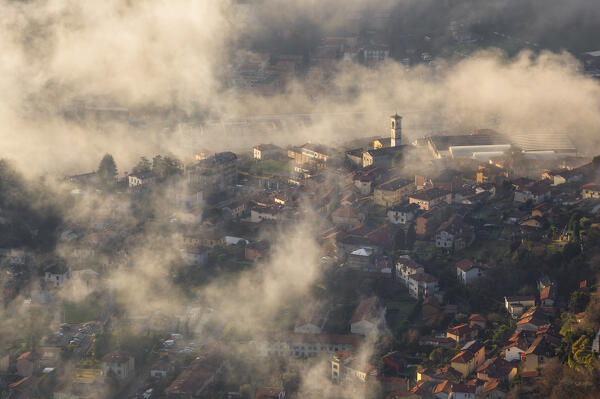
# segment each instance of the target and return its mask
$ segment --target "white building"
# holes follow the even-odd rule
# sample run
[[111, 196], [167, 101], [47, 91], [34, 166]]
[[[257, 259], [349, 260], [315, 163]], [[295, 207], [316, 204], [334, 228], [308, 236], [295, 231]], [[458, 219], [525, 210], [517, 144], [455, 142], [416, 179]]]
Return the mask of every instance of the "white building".
[[323, 353], [332, 354], [339, 350], [346, 350], [351, 351], [357, 349], [361, 341], [360, 337], [353, 335], [323, 334], [306, 334], [284, 333], [267, 336], [255, 342], [259, 354], [266, 356], [288, 357], [301, 358], [316, 357]]
[[279, 156], [282, 152], [281, 148], [275, 145], [271, 144], [261, 144], [253, 147], [253, 155], [254, 159], [261, 160], [273, 159]]
[[193, 265], [200, 266], [205, 265], [208, 259], [209, 249], [205, 247], [199, 246], [192, 247], [188, 247], [183, 250], [183, 255], [186, 262]]
[[294, 331], [296, 333], [321, 334], [329, 316], [329, 308], [323, 303], [317, 303], [311, 306], [304, 306], [295, 324]]
[[521, 316], [527, 309], [535, 305], [535, 297], [531, 296], [515, 296], [513, 297], [505, 297], [505, 307], [509, 313], [513, 318], [517, 318]]
[[118, 379], [126, 379], [134, 375], [134, 359], [132, 355], [123, 351], [118, 350], [105, 355], [102, 359], [102, 371], [105, 376], [112, 372]]
[[255, 206], [251, 208], [251, 213], [250, 222], [255, 223], [259, 223], [265, 220], [279, 220], [281, 213], [281, 209], [274, 207], [269, 207]]
[[409, 287], [409, 277], [415, 274], [424, 273], [424, 268], [412, 260], [408, 255], [404, 255], [399, 258], [396, 264], [396, 276], [405, 286]]
[[529, 347], [529, 343], [523, 338], [519, 338], [504, 348], [504, 356], [505, 360], [510, 362], [515, 361], [519, 361], [522, 359], [522, 355]]
[[55, 287], [59, 287], [63, 285], [67, 280], [71, 278], [72, 273], [70, 267], [60, 262], [57, 262], [45, 269], [44, 278], [45, 282]]
[[144, 172], [140, 173], [135, 173], [128, 175], [128, 185], [130, 188], [139, 187], [151, 184], [153, 181], [152, 173], [150, 172]]
[[437, 232], [435, 237], [436, 243], [436, 248], [448, 249], [452, 249], [454, 244], [455, 236], [454, 234], [448, 231], [444, 230]]
[[367, 336], [381, 327], [385, 324], [385, 316], [386, 308], [380, 305], [377, 297], [372, 297], [363, 300], [356, 309], [351, 320], [351, 333], [360, 335]]
[[599, 329], [595, 336], [595, 337], [592, 344], [592, 351], [596, 353], [600, 353], [600, 329]]
[[458, 281], [464, 285], [468, 285], [477, 279], [483, 276], [484, 270], [478, 266], [474, 264], [470, 259], [464, 259], [456, 263], [457, 277]]
[[424, 298], [435, 294], [439, 289], [438, 280], [433, 276], [426, 273], [419, 273], [409, 276], [409, 294], [414, 298]]
[[387, 213], [388, 219], [391, 224], [406, 224], [414, 220], [416, 216], [417, 212], [419, 208], [417, 204], [410, 204], [406, 206], [395, 206], [389, 209]]

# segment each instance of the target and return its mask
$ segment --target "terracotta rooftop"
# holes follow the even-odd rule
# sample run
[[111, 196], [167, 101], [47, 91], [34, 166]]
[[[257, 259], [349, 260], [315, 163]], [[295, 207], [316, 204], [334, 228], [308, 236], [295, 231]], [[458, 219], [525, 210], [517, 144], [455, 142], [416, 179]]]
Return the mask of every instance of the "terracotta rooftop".
[[472, 360], [474, 356], [470, 351], [461, 351], [455, 356], [451, 359], [452, 364], [453, 363], [460, 363], [465, 364]]
[[376, 311], [378, 301], [376, 296], [370, 298], [364, 299], [358, 306], [355, 311], [351, 320], [351, 323], [355, 323], [359, 321], [366, 320], [372, 321], [377, 319], [378, 315]]

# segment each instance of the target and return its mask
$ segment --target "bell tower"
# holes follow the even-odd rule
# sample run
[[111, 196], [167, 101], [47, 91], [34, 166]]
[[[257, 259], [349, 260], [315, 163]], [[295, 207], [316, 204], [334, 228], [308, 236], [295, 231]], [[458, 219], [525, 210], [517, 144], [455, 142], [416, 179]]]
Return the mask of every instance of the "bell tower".
[[396, 114], [391, 117], [391, 137], [390, 146], [395, 147], [401, 145], [402, 137], [402, 126], [401, 128], [402, 117]]

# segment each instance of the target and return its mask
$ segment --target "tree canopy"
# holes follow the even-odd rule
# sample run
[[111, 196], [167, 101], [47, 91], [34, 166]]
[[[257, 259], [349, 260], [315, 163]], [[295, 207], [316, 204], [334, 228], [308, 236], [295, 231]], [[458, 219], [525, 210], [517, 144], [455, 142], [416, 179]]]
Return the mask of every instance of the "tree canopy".
[[113, 184], [117, 176], [117, 167], [112, 155], [108, 154], [105, 154], [100, 163], [97, 171], [101, 184], [105, 185], [109, 185]]

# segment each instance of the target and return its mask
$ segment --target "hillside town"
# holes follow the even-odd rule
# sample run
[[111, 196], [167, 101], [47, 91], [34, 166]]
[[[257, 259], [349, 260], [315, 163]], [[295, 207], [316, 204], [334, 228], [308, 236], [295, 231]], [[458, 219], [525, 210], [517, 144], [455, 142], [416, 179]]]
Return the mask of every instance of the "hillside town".
[[0, 2], [0, 330], [0, 399], [600, 399], [600, 8], [595, 0], [318, 0], [239, 0], [131, 1], [16, 0]]
[[[242, 153], [200, 151], [186, 164], [170, 156], [143, 157], [131, 173], [118, 174], [113, 156], [105, 155], [97, 171], [65, 177], [59, 187], [72, 206], [102, 198], [103, 206], [89, 218], [34, 221], [12, 232], [15, 243], [27, 236], [55, 235], [60, 251], [50, 253], [37, 244], [2, 248], [1, 281], [4, 304], [19, 302], [13, 310], [21, 315], [10, 336], [3, 334], [0, 343], [0, 390], [2, 398], [279, 398], [324, 398], [353, 397], [383, 398], [494, 399], [543, 395], [562, 364], [582, 374], [597, 367], [600, 337], [600, 303], [596, 294], [600, 238], [600, 158], [583, 158], [565, 136], [517, 138], [484, 128], [456, 136], [429, 136], [409, 142], [403, 136], [401, 115], [389, 118], [389, 132], [334, 148], [311, 142], [285, 148], [262, 142]], [[219, 315], [221, 310], [193, 293], [208, 282], [243, 272], [251, 285], [268, 278], [266, 266], [273, 261], [278, 237], [301, 222], [310, 224], [318, 250], [318, 277], [307, 300], [283, 304], [274, 321], [245, 330]], [[175, 245], [176, 258], [166, 261], [173, 265], [160, 279], [171, 280], [187, 297], [184, 308], [167, 301], [164, 309], [132, 315], [109, 277], [119, 261], [136, 262], [135, 241], [142, 240], [140, 220], [150, 220], [168, 247]], [[321, 383], [306, 387], [302, 380], [316, 365]], [[63, 294], [72, 287], [85, 287], [86, 294], [77, 302]], [[591, 379], [570, 388], [598, 390]], [[16, 205], [9, 205], [0, 212], [6, 223]], [[173, 296], [156, 284], [154, 295]], [[181, 233], [175, 242], [165, 238], [173, 231]], [[20, 187], [7, 174], [2, 182]], [[228, 317], [244, 318], [234, 310]], [[153, 279], [143, 273], [137, 279]]]

